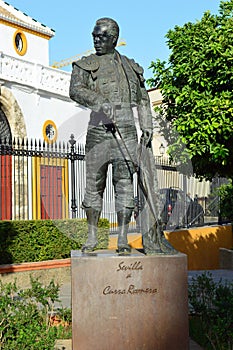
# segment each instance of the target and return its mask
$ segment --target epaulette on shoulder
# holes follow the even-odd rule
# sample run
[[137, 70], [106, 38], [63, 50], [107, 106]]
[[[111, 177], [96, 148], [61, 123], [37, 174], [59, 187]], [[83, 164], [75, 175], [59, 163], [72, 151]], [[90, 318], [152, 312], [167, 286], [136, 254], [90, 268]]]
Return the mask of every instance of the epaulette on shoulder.
[[123, 61], [125, 61], [125, 59], [128, 63], [130, 65], [137, 75], [139, 79], [141, 86], [144, 86], [145, 80], [144, 76], [143, 75], [144, 71], [142, 67], [132, 59], [127, 58], [129, 57], [123, 56], [122, 57]]
[[137, 74], [142, 75], [143, 75], [144, 71], [144, 69], [137, 63], [132, 59], [129, 59], [130, 64], [131, 66]]
[[98, 70], [99, 66], [99, 63], [97, 58], [96, 55], [92, 54], [91, 55], [82, 57], [81, 59], [74, 62], [73, 61], [73, 65], [76, 65], [81, 68], [88, 71], [94, 71]]

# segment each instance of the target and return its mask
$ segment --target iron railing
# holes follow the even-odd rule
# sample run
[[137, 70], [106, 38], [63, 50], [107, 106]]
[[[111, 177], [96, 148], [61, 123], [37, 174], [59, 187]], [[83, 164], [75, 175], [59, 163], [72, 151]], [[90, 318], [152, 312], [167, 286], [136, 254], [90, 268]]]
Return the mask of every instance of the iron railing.
[[[84, 218], [85, 214], [81, 206], [82, 201], [85, 189], [85, 150], [83, 144], [77, 144], [72, 134], [68, 142], [46, 143], [39, 140], [18, 139], [10, 140], [0, 140], [0, 220], [54, 219], [75, 218]], [[187, 188], [187, 180], [185, 176], [179, 173], [175, 165], [170, 163], [168, 159], [160, 157], [156, 157], [156, 162], [159, 187], [178, 187], [182, 189]], [[116, 225], [116, 215], [114, 205], [114, 192], [111, 180], [111, 166], [104, 195], [102, 216], [109, 219], [113, 232]], [[132, 217], [131, 230], [136, 229], [136, 225], [133, 215]], [[135, 177], [135, 199], [137, 196], [137, 182]], [[204, 197], [201, 193], [199, 197]]]

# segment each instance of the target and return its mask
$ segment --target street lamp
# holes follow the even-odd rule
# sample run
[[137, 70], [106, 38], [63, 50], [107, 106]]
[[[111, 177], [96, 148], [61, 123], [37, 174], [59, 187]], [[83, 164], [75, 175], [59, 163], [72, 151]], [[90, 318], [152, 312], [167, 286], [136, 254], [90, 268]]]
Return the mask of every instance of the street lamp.
[[160, 156], [163, 157], [165, 153], [165, 148], [163, 144], [162, 142], [159, 148]]

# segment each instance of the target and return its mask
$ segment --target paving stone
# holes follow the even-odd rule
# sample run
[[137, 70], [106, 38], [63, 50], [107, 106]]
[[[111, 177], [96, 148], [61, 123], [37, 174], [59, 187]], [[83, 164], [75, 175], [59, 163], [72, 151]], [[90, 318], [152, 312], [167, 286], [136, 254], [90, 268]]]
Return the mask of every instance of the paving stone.
[[72, 340], [70, 339], [66, 339], [64, 340], [58, 340], [56, 341], [54, 350], [72, 350]]

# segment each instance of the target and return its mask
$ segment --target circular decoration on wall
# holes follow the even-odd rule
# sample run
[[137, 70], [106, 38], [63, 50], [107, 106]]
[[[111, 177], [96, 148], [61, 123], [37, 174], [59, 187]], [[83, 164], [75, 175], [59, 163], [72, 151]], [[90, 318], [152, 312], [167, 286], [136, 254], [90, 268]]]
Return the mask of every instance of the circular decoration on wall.
[[50, 144], [55, 142], [57, 138], [57, 128], [55, 123], [51, 120], [46, 120], [43, 126], [43, 136], [45, 141]]
[[21, 31], [17, 30], [14, 34], [13, 41], [15, 50], [17, 53], [18, 54], [22, 56], [25, 55], [25, 54], [27, 50], [27, 40], [25, 34]]

